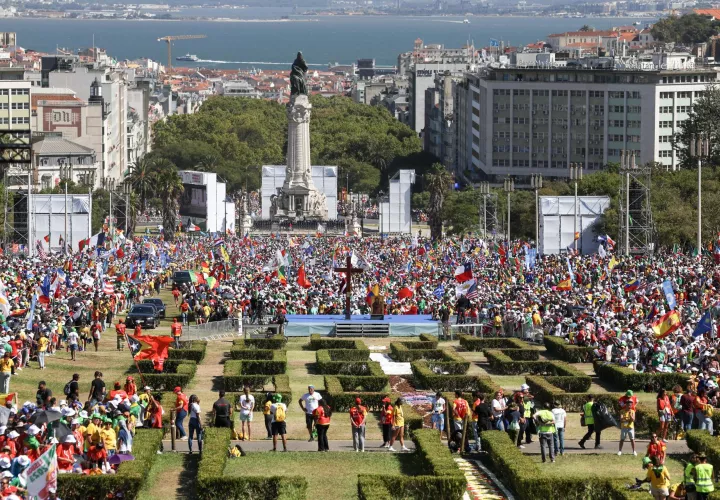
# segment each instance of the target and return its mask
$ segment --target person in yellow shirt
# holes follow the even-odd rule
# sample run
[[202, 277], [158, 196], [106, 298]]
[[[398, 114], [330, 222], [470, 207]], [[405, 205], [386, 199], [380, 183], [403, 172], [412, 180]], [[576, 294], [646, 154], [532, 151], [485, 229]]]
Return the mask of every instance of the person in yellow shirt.
[[655, 500], [665, 500], [668, 496], [671, 483], [670, 480], [670, 476], [667, 467], [660, 463], [656, 456], [652, 458], [652, 466], [648, 467], [646, 477], [643, 481], [639, 481], [639, 483], [650, 482], [650, 492]]
[[11, 352], [5, 351], [4, 355], [0, 360], [0, 393], [6, 394], [10, 393], [10, 378], [15, 372], [15, 365], [11, 357]]
[[112, 427], [112, 420], [106, 417], [103, 422], [103, 425], [99, 432], [100, 439], [101, 439], [107, 452], [108, 457], [109, 457], [115, 454], [117, 446], [117, 436], [115, 431]]
[[390, 441], [388, 449], [390, 451], [396, 451], [392, 446], [396, 439], [401, 443], [401, 451], [410, 451], [404, 444], [404, 415], [402, 406], [403, 402], [402, 398], [398, 398], [393, 409], [393, 435]]
[[99, 443], [101, 439], [100, 433], [101, 427], [101, 422], [102, 416], [98, 413], [94, 413], [92, 416], [91, 422], [88, 424], [85, 430], [85, 442], [86, 452], [90, 446]]
[[37, 342], [38, 358], [40, 370], [45, 370], [45, 356], [49, 345], [49, 341], [45, 333], [41, 333], [40, 337]]
[[630, 405], [626, 410], [622, 412], [620, 416], [621, 432], [619, 446], [618, 456], [622, 455], [622, 450], [625, 439], [630, 439], [633, 455], [637, 455], [635, 448], [634, 422], [635, 418], [635, 412]]
[[263, 406], [263, 411], [265, 426], [267, 434], [265, 439], [268, 440], [272, 439], [272, 426], [273, 416], [271, 413], [271, 407], [273, 403], [273, 394], [268, 392], [266, 395], [266, 399]]

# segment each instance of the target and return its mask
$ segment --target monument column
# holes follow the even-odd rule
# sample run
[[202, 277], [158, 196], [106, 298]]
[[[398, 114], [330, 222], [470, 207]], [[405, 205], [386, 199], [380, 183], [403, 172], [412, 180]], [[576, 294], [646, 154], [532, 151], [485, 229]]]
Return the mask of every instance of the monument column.
[[288, 140], [287, 173], [283, 188], [308, 187], [308, 176], [311, 172], [310, 157], [310, 135], [309, 124], [312, 106], [306, 95], [296, 95], [288, 106]]

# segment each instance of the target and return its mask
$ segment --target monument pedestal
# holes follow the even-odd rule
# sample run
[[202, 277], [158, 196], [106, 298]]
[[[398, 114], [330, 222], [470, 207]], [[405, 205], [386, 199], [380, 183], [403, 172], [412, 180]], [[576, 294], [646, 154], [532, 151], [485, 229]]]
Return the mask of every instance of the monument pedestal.
[[306, 94], [294, 95], [287, 107], [288, 121], [288, 144], [286, 177], [282, 188], [278, 188], [278, 194], [272, 197], [271, 216], [276, 219], [309, 220], [327, 220], [328, 214], [326, 196], [316, 188], [313, 182], [310, 158], [310, 131], [309, 124], [312, 106]]

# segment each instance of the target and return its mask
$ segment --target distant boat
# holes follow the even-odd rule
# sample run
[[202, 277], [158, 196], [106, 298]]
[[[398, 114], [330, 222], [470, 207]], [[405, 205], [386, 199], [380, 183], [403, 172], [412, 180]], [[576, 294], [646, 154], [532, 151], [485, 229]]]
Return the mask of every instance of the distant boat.
[[642, 23], [639, 21], [637, 21], [633, 23], [633, 25], [638, 26], [640, 26]]
[[176, 57], [177, 62], [178, 61], [186, 61], [195, 62], [199, 61], [199, 59], [196, 55], [188, 54], [184, 55], [186, 56], [180, 56]]
[[470, 21], [466, 18], [464, 19], [463, 20], [463, 24], [470, 24]]

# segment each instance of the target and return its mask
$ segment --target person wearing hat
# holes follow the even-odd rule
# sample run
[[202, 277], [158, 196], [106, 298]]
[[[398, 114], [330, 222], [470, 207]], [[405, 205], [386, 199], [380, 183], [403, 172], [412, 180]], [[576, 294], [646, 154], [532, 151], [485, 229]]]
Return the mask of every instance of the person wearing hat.
[[625, 394], [621, 397], [620, 397], [618, 402], [621, 410], [623, 410], [629, 407], [633, 410], [636, 410], [637, 404], [637, 397], [634, 395], [632, 390], [627, 390]]
[[275, 393], [272, 398], [273, 402], [270, 408], [270, 414], [272, 418], [271, 426], [273, 443], [273, 451], [276, 451], [277, 447], [277, 436], [280, 435], [283, 446], [283, 451], [287, 452], [286, 424], [287, 406], [282, 401], [282, 395]]
[[383, 443], [380, 447], [388, 448], [392, 435], [393, 409], [390, 398], [386, 396], [382, 400], [382, 406], [380, 412], [382, 427]]
[[116, 452], [117, 448], [117, 435], [115, 431], [112, 427], [112, 419], [108, 417], [104, 417], [102, 420], [102, 427], [99, 432], [101, 440], [104, 446], [107, 451], [107, 456], [109, 457], [113, 456]]
[[59, 472], [66, 473], [71, 471], [75, 461], [73, 455], [81, 453], [77, 448], [77, 444], [75, 436], [72, 434], [68, 434], [63, 438], [61, 443], [57, 447], [57, 459]]
[[353, 445], [353, 449], [357, 452], [365, 452], [365, 433], [366, 427], [365, 422], [367, 414], [367, 409], [361, 404], [362, 402], [358, 396], [349, 411], [351, 426]]
[[654, 458], [648, 467], [646, 477], [645, 479], [641, 480], [636, 479], [637, 483], [641, 484], [646, 482], [650, 482], [650, 492], [655, 500], [666, 500], [669, 494], [670, 482], [670, 477], [668, 468]]

